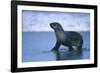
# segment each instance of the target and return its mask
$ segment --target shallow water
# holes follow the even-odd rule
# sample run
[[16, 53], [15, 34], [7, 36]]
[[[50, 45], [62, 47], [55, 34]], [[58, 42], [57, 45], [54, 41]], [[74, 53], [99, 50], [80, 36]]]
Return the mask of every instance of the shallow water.
[[54, 32], [23, 32], [22, 41], [22, 62], [28, 62], [43, 61], [51, 61], [66, 60], [70, 60], [85, 59], [89, 59], [90, 57], [90, 33], [88, 32], [81, 32], [80, 34], [82, 35], [83, 39], [83, 48], [82, 52], [79, 53], [75, 52], [68, 52], [68, 48], [64, 46], [62, 46], [58, 49], [60, 50], [55, 52], [53, 51], [50, 50], [54, 47], [54, 46], [56, 42], [56, 40]]

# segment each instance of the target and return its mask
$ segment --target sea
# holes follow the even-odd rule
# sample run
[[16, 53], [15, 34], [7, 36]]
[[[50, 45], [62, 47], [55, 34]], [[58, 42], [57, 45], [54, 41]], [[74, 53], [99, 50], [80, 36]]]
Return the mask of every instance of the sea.
[[76, 53], [78, 52], [69, 52], [68, 50], [69, 48], [65, 46], [61, 45], [58, 51], [51, 51], [54, 46], [55, 46], [56, 40], [55, 33], [53, 32], [22, 32], [22, 62], [37, 62], [41, 61], [39, 62], [44, 61], [53, 61], [68, 60], [75, 60], [86, 59], [90, 59], [90, 49], [91, 51], [90, 46], [90, 32], [88, 31], [84, 31], [86, 32], [80, 32], [81, 36], [82, 36], [83, 40], [82, 52], [78, 53], [80, 52]]

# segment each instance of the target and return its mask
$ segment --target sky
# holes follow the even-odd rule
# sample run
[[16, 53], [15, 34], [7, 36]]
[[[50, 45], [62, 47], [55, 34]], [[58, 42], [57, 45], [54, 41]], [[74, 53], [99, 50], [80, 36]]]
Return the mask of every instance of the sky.
[[50, 12], [46, 11], [41, 11], [27, 10], [23, 10], [22, 13], [22, 26], [23, 32], [33, 32], [48, 31], [53, 31], [53, 30], [50, 26], [49, 24], [53, 22], [57, 22], [61, 24], [61, 25], [65, 31], [89, 31], [90, 29], [90, 14], [88, 13], [83, 13], [69, 12], [58, 12], [48, 11]]

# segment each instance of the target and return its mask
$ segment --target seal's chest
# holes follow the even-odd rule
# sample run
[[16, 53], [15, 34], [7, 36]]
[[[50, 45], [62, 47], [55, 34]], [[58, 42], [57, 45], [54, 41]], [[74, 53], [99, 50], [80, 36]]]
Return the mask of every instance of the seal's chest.
[[57, 37], [60, 41], [64, 41], [66, 37], [63, 33], [58, 34], [56, 35]]

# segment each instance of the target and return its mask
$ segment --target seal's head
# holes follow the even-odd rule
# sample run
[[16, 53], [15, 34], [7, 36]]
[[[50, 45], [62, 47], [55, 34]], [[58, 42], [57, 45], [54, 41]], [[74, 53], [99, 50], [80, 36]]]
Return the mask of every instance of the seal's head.
[[54, 23], [50, 23], [51, 28], [55, 29], [53, 30], [61, 29], [62, 28], [60, 24], [57, 22], [52, 22]]

